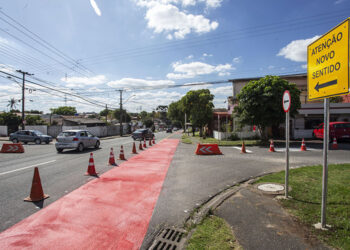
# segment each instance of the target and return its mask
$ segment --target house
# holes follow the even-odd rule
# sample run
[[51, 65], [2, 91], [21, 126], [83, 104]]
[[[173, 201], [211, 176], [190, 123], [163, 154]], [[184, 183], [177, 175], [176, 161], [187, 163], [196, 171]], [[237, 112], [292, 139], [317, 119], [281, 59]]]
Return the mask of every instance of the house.
[[[292, 138], [311, 138], [313, 130], [316, 126], [323, 122], [324, 119], [323, 114], [323, 100], [309, 101], [307, 95], [307, 73], [303, 74], [281, 75], [279, 77], [288, 81], [288, 82], [295, 83], [297, 87], [301, 92], [300, 98], [301, 104], [301, 108], [299, 109], [299, 113], [295, 118], [291, 118], [290, 130]], [[330, 103], [330, 121], [350, 121], [350, 95], [341, 97], [343, 98], [341, 103]], [[229, 109], [231, 113], [237, 101], [237, 95], [241, 90], [248, 82], [252, 80], [257, 80], [261, 78], [241, 78], [239, 79], [233, 79], [229, 80], [232, 84], [233, 91], [232, 96], [228, 97]]]
[[63, 122], [62, 120], [62, 125], [65, 126], [76, 126], [85, 125], [88, 127], [106, 126], [106, 122], [93, 118], [85, 118], [77, 116], [62, 116]]

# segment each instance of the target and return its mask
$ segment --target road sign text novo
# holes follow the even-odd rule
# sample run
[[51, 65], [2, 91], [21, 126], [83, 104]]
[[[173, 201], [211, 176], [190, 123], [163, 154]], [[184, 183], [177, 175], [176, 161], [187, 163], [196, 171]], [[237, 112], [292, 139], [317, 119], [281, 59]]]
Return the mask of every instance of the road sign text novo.
[[324, 35], [308, 46], [307, 50], [308, 60], [307, 66], [308, 88], [308, 96], [309, 100], [321, 99], [336, 96], [347, 94], [349, 93], [349, 18]]

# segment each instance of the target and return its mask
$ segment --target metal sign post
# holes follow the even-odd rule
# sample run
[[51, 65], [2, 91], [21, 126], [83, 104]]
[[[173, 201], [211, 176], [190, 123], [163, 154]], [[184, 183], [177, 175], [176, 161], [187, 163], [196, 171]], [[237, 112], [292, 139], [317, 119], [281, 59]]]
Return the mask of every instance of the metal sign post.
[[322, 195], [321, 216], [321, 224], [322, 228], [326, 228], [326, 213], [327, 193], [328, 172], [328, 156], [329, 136], [329, 116], [330, 118], [329, 111], [329, 99], [325, 97], [324, 102], [324, 130], [323, 151], [323, 168], [322, 189]]
[[288, 198], [289, 178], [289, 124], [290, 116], [289, 112], [291, 105], [291, 99], [290, 92], [287, 90], [286, 90], [283, 95], [282, 102], [282, 106], [286, 114], [285, 134], [286, 142], [286, 153], [285, 155], [286, 159], [285, 178], [285, 196], [286, 200]]

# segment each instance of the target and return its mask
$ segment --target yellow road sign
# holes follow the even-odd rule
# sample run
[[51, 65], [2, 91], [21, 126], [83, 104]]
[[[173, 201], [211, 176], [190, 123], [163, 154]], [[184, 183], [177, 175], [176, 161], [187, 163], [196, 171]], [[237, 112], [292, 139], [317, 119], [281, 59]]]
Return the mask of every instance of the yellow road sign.
[[328, 32], [308, 46], [307, 51], [307, 69], [308, 91], [308, 100], [315, 100], [348, 94], [350, 86], [349, 81], [349, 25], [350, 17], [343, 22]]

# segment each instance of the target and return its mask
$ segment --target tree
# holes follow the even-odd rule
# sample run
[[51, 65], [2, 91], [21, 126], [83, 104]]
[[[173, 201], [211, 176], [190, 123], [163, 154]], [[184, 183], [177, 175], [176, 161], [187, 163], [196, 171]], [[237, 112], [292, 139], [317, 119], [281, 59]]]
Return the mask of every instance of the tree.
[[236, 106], [233, 115], [238, 118], [239, 122], [244, 125], [256, 125], [261, 133], [264, 139], [266, 139], [265, 128], [269, 126], [276, 128], [280, 125], [279, 124], [285, 121], [285, 114], [282, 107], [282, 97], [285, 90], [289, 90], [291, 95], [291, 101], [290, 116], [293, 117], [298, 113], [298, 109], [301, 107], [300, 98], [300, 91], [293, 82], [291, 83], [277, 76], [266, 76], [258, 80], [254, 80], [245, 85], [237, 96], [238, 102], [238, 106]]
[[16, 103], [21, 101], [19, 100], [15, 100], [15, 98], [11, 98], [8, 102], [7, 108], [8, 107], [10, 107], [10, 110], [12, 110], [16, 108], [17, 106], [17, 104]]
[[200, 135], [202, 138], [202, 132], [203, 127], [211, 121], [213, 114], [213, 110], [212, 110], [214, 106], [212, 102], [214, 97], [208, 89], [202, 89], [198, 90], [190, 91], [181, 99], [182, 109], [189, 117], [192, 124], [194, 134], [195, 128], [200, 127]]
[[[131, 121], [131, 117], [130, 116], [126, 111], [125, 109], [122, 109], [122, 122], [127, 122], [127, 123]], [[113, 111], [113, 115], [115, 119], [120, 120], [120, 109], [117, 109]]]
[[74, 115], [78, 112], [77, 111], [75, 107], [67, 106], [63, 106], [56, 108], [52, 108], [52, 110], [51, 108], [52, 114], [65, 115]]
[[152, 119], [148, 118], [144, 121], [144, 123], [147, 129], [148, 128], [149, 128], [153, 126], [154, 122], [153, 123]]
[[10, 133], [14, 132], [18, 130], [18, 127], [21, 123], [21, 118], [14, 113], [12, 112], [5, 112], [0, 114], [0, 125], [7, 125], [9, 133]]
[[181, 123], [181, 126], [184, 127], [184, 116], [183, 107], [180, 99], [179, 101], [175, 102], [173, 102], [169, 105], [168, 110], [167, 117], [172, 121], [173, 125], [176, 121]]
[[38, 115], [28, 115], [25, 117], [26, 125], [46, 125], [46, 122]]

